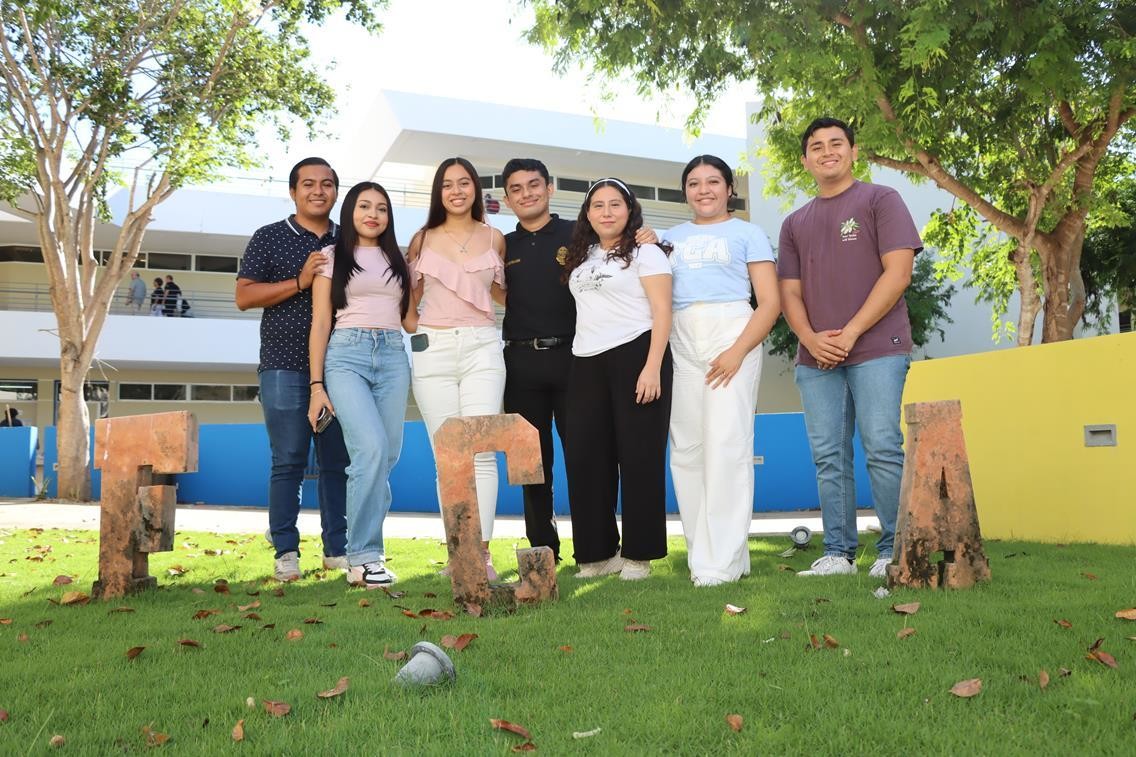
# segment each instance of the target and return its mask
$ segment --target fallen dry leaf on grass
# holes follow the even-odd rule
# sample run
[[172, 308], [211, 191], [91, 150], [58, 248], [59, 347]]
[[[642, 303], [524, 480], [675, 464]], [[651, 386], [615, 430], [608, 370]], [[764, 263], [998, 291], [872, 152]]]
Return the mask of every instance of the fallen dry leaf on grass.
[[141, 730], [147, 745], [151, 747], [160, 746], [168, 741], [170, 737], [167, 734], [155, 731], [149, 726], [143, 726]]
[[441, 646], [454, 649], [456, 651], [463, 651], [474, 639], [478, 638], [478, 634], [466, 633], [459, 636], [449, 635], [443, 636], [441, 640]]
[[237, 611], [242, 613], [251, 610], [256, 609], [261, 607], [261, 603], [258, 599], [252, 602], [252, 603], [244, 605], [237, 605]]
[[1058, 625], [1062, 628], [1067, 629], [1072, 629], [1072, 624], [1068, 620], [1062, 619], [1055, 619], [1053, 622]]
[[727, 615], [734, 616], [739, 615], [745, 613], [747, 610], [747, 608], [738, 606], [731, 604], [725, 604], [725, 611]]
[[1039, 688], [1043, 690], [1046, 689], [1050, 681], [1050, 677], [1048, 673], [1045, 669], [1040, 669], [1038, 677]]
[[285, 635], [285, 640], [293, 641], [302, 639], [304, 635], [301, 629], [293, 629], [288, 631]]
[[126, 650], [125, 655], [128, 660], [134, 660], [145, 650], [145, 646], [136, 646]]
[[405, 591], [391, 590], [386, 587], [380, 586], [380, 590], [391, 599], [397, 599], [401, 598], [405, 596]]
[[454, 615], [451, 611], [443, 610], [423, 609], [418, 613], [419, 617], [426, 617], [442, 621], [454, 619]]
[[212, 615], [216, 615], [220, 614], [220, 610], [210, 609], [202, 609], [194, 613], [193, 619], [198, 620], [207, 618]]
[[979, 694], [982, 689], [982, 680], [977, 678], [963, 680], [957, 683], [950, 689], [950, 693], [961, 698], [970, 698]]
[[242, 627], [238, 625], [236, 626], [225, 624], [221, 624], [216, 626], [212, 629], [214, 633], [227, 633], [238, 630]]
[[1136, 621], [1136, 608], [1130, 608], [1128, 609], [1120, 610], [1115, 613], [1115, 618], [1126, 620]]
[[239, 719], [231, 732], [232, 741], [239, 742], [244, 740], [244, 719]]
[[8, 711], [0, 707], [0, 723], [7, 722], [10, 718]]
[[1088, 572], [1082, 572], [1081, 575], [1088, 580], [1094, 581], [1098, 580], [1098, 576], [1092, 573]]
[[777, 570], [783, 572], [791, 572], [795, 573], [796, 571], [792, 566], [785, 564], [777, 564]]
[[898, 639], [904, 639], [910, 637], [916, 633], [916, 629], [912, 627], [905, 627], [896, 633]]
[[194, 648], [201, 648], [202, 644], [198, 641], [191, 639], [180, 639], [176, 642], [182, 646]]
[[1115, 658], [1110, 654], [1100, 649], [1100, 647], [1104, 640], [1103, 637], [1097, 639], [1089, 649], [1085, 659], [1098, 661], [1102, 664], [1114, 669], [1118, 668]]
[[810, 634], [809, 639], [805, 646], [806, 650], [812, 649], [813, 650], [821, 649], [821, 645], [817, 638], [815, 634]]
[[739, 714], [728, 714], [725, 719], [730, 728], [735, 732], [739, 732], [742, 730], [744, 723], [743, 717]]
[[340, 696], [348, 689], [350, 683], [349, 678], [345, 676], [340, 678], [335, 686], [331, 689], [317, 693], [317, 697], [323, 699], [328, 699]]
[[908, 615], [912, 615], [917, 613], [921, 606], [921, 602], [913, 602], [909, 603], [891, 605], [891, 610], [897, 614]]
[[475, 603], [465, 603], [465, 609], [468, 614], [474, 617], [481, 617], [483, 614], [483, 608], [479, 605]]
[[522, 726], [502, 719], [490, 718], [489, 721], [494, 729], [510, 732], [520, 736], [526, 740], [531, 741], [532, 737], [530, 732]]
[[828, 648], [839, 648], [840, 644], [834, 637], [827, 633], [823, 635], [824, 645]]
[[559, 651], [566, 653], [570, 653], [574, 651], [572, 646], [568, 645], [563, 645], [558, 647]]
[[273, 596], [277, 597], [281, 597], [285, 596], [285, 590], [281, 587], [277, 587], [272, 592]]
[[216, 593], [223, 594], [230, 594], [230, 588], [227, 581], [224, 579], [219, 579], [214, 583], [213, 588]]
[[408, 653], [404, 651], [390, 652], [388, 647], [384, 645], [384, 651], [383, 655], [384, 659], [392, 661], [400, 661], [404, 660], [408, 657]]
[[50, 619], [44, 619], [34, 624], [34, 628], [41, 630], [49, 626], [54, 622]]
[[532, 741], [526, 741], [519, 744], [516, 744], [511, 747], [510, 751], [516, 753], [523, 752], [536, 751], [537, 747]]
[[58, 586], [67, 585], [73, 583], [73, 577], [66, 575], [59, 575], [55, 577], [52, 583], [53, 586]]
[[257, 620], [257, 621], [262, 619], [260, 615], [255, 612], [249, 612], [242, 615], [243, 619], [253, 620]]
[[322, 624], [323, 622], [322, 620], [316, 617], [310, 617], [304, 619], [303, 623], [311, 625]]
[[66, 742], [65, 738], [61, 735], [57, 734], [51, 737], [49, 741], [49, 745], [54, 748], [58, 748], [63, 746]]
[[372, 603], [367, 599], [363, 598], [358, 601], [358, 606], [362, 608], [370, 607]]
[[14, 622], [12, 618], [0, 618], [0, 625], [10, 625]]
[[1060, 667], [1058, 673], [1060, 677], [1066, 677], [1070, 676], [1073, 672], [1069, 669], [1064, 667]]
[[29, 635], [25, 632], [21, 632], [17, 637], [17, 642], [26, 643], [29, 639]]
[[59, 601], [61, 605], [86, 604], [90, 601], [89, 595], [78, 591], [73, 591], [69, 592], [65, 592]]
[[198, 587], [192, 587], [191, 592], [197, 595], [204, 595], [206, 592]]
[[167, 573], [172, 577], [177, 577], [185, 574], [186, 570], [183, 566], [179, 565], [174, 565], [167, 568]]
[[411, 618], [416, 618], [419, 616], [412, 611], [408, 609], [401, 609], [401, 613], [405, 616]]
[[288, 714], [291, 710], [291, 706], [287, 703], [282, 701], [268, 700], [263, 700], [265, 711], [269, 714], [275, 717], [282, 717]]
[[625, 626], [625, 632], [648, 632], [654, 630], [650, 626], [643, 624], [636, 624], [638, 623]]

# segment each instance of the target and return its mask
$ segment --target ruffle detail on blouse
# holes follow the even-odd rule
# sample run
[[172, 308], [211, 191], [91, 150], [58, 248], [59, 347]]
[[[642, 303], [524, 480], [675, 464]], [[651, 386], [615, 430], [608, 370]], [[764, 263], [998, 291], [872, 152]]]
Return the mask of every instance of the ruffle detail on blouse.
[[416, 284], [423, 275], [429, 275], [458, 297], [480, 311], [492, 317], [494, 312], [494, 307], [489, 287], [485, 287], [478, 279], [471, 275], [480, 271], [493, 269], [493, 282], [504, 288], [504, 267], [499, 255], [494, 249], [490, 249], [477, 256], [466, 258], [460, 264], [435, 252], [428, 248], [423, 248], [419, 256], [410, 267], [411, 281]]

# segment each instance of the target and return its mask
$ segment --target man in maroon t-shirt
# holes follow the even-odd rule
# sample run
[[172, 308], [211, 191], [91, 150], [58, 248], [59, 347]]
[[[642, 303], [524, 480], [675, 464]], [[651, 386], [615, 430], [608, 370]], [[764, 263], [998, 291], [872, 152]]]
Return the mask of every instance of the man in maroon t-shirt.
[[855, 180], [851, 171], [857, 154], [852, 128], [835, 118], [814, 119], [802, 137], [802, 163], [818, 184], [818, 196], [786, 218], [781, 228], [778, 266], [784, 315], [799, 340], [795, 380], [801, 395], [809, 441], [815, 463], [824, 531], [824, 554], [802, 576], [856, 573], [857, 536], [852, 437], [858, 427], [864, 448], [875, 509], [881, 526], [877, 557], [869, 572], [872, 577], [883, 577], [893, 551], [903, 457], [900, 406], [912, 345], [910, 324], [903, 295], [911, 279], [914, 255], [923, 247], [909, 212], [896, 190]]

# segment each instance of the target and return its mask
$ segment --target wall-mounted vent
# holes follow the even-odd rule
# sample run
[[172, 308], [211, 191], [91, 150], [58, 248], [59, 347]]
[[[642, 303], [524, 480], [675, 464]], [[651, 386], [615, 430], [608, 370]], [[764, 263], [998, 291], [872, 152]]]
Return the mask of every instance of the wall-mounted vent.
[[1115, 424], [1084, 425], [1084, 443], [1086, 447], [1096, 447], [1117, 446], [1117, 428]]

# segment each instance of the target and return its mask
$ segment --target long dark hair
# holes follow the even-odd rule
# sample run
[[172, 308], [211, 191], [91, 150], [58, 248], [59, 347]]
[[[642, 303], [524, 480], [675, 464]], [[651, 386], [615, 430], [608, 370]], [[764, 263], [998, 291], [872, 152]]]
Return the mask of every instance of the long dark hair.
[[[629, 209], [628, 221], [617, 243], [605, 256], [606, 260], [622, 260], [624, 269], [630, 266], [637, 245], [635, 241], [636, 232], [644, 225], [642, 207], [632, 191], [620, 179], [606, 178], [597, 181], [588, 189], [581, 207], [566, 256], [562, 278], [566, 282], [574, 269], [580, 266], [586, 260], [589, 249], [599, 241], [598, 234], [594, 231], [588, 218], [588, 211], [591, 199], [598, 189], [604, 187], [612, 187], [622, 195]], [[672, 248], [669, 244], [659, 242], [659, 246], [668, 256]]]
[[390, 269], [387, 280], [397, 279], [402, 289], [400, 316], [405, 317], [409, 309], [410, 287], [408, 266], [397, 244], [394, 228], [393, 207], [388, 193], [380, 184], [366, 181], [355, 185], [347, 193], [341, 206], [339, 235], [335, 244], [331, 285], [331, 300], [334, 311], [347, 307], [346, 289], [348, 282], [355, 273], [363, 270], [356, 260], [355, 251], [358, 244], [358, 235], [354, 223], [354, 212], [360, 194], [370, 189], [380, 193], [386, 201], [388, 209], [388, 224], [377, 240], [386, 258]]
[[[720, 158], [714, 155], [704, 154], [691, 159], [685, 167], [681, 175], [680, 188], [685, 198], [686, 194], [686, 182], [691, 171], [700, 165], [708, 165], [719, 171], [729, 190], [729, 200], [737, 197], [732, 169]], [[734, 208], [727, 203], [727, 213], [734, 213]]]
[[474, 200], [471, 211], [471, 215], [474, 221], [484, 222], [484, 206], [479, 175], [474, 167], [467, 159], [460, 157], [454, 157], [443, 160], [439, 166], [434, 176], [431, 191], [428, 215], [423, 231], [441, 226], [446, 221], [446, 211], [442, 203], [442, 187], [446, 170], [455, 165], [461, 166], [468, 174], [473, 184]]

